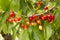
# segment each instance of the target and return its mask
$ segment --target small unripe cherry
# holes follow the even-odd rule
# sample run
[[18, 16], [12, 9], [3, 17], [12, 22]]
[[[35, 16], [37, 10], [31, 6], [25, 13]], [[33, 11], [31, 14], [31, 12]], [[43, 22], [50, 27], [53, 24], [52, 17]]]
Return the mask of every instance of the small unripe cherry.
[[27, 20], [26, 25], [29, 26], [30, 24], [29, 20], [28, 22]]
[[40, 2], [38, 1], [34, 4], [39, 5], [40, 5]]
[[32, 22], [31, 24], [32, 26], [36, 26], [36, 22]]
[[39, 30], [43, 30], [43, 28], [40, 24], [39, 26]]
[[11, 17], [9, 20], [10, 23], [13, 23], [13, 19]]
[[26, 28], [25, 26], [24, 30], [28, 30], [27, 26]]
[[15, 16], [14, 15], [14, 12], [10, 12], [9, 15], [11, 17]]
[[46, 6], [45, 5], [44, 10], [48, 10], [48, 7]]
[[37, 20], [37, 24], [41, 24], [41, 21], [39, 20]]

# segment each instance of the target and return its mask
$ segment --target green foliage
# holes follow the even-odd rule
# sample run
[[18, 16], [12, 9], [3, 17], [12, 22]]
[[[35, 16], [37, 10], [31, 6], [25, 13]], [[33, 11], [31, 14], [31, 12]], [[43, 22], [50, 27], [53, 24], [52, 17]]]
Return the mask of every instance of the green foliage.
[[[35, 10], [33, 7], [34, 6], [34, 2], [36, 2], [37, 0], [0, 0], [0, 11], [2, 12], [0, 13], [0, 32], [3, 31], [6, 35], [8, 33], [12, 34], [13, 40], [15, 40], [16, 36], [18, 36], [19, 40], [48, 40], [51, 39], [52, 40], [52, 38], [51, 37], [55, 37], [51, 35], [57, 35], [55, 34], [58, 30], [60, 28], [60, 0], [55, 0], [55, 2], [51, 2], [49, 0], [45, 0], [44, 2], [47, 2], [45, 3], [50, 8], [47, 10], [48, 12], [51, 12], [52, 14], [55, 15], [55, 20], [52, 23], [47, 23], [47, 21], [46, 22], [42, 22], [43, 23], [43, 30], [40, 30], [38, 29], [39, 26], [37, 25], [37, 26], [30, 26], [28, 29], [28, 30], [24, 30], [20, 28], [19, 24], [22, 22], [20, 22], [15, 24], [15, 23], [6, 23], [5, 19], [6, 20], [6, 18], [9, 16], [9, 11], [14, 11], [16, 15], [15, 15], [17, 17], [17, 16], [20, 16], [23, 20], [25, 24], [25, 19], [26, 19], [25, 16], [29, 16], [32, 15], [33, 13], [36, 13], [36, 14], [44, 14], [46, 11], [42, 10], [42, 9]], [[54, 7], [54, 9], [52, 9], [52, 12], [51, 12], [51, 8]], [[49, 3], [47, 4], [47, 3]], [[23, 15], [21, 16], [21, 15]], [[16, 29], [16, 28], [18, 28]], [[11, 32], [12, 31], [12, 32]], [[17, 32], [18, 32], [18, 33]], [[60, 35], [60, 34], [59, 35]]]

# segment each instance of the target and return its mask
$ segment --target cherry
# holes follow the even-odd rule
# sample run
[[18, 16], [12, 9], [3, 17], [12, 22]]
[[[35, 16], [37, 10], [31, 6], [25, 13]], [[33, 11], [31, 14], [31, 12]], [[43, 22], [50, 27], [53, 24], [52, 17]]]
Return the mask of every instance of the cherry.
[[12, 17], [14, 16], [14, 12], [10, 12], [9, 16]]
[[29, 18], [30, 23], [33, 19], [32, 17], [29, 17]]
[[39, 30], [43, 30], [43, 28], [40, 24], [39, 26]]
[[36, 15], [32, 15], [32, 19], [36, 19]]
[[39, 18], [42, 19], [43, 15], [40, 15]]
[[40, 2], [38, 1], [34, 4], [39, 5], [40, 5]]
[[12, 23], [13, 21], [12, 17], [11, 19], [10, 17], [9, 22]]
[[47, 18], [47, 16], [46, 15], [42, 16], [44, 15], [40, 15], [40, 19], [42, 20], [46, 20]]
[[34, 26], [36, 25], [36, 22], [32, 22], [31, 25]]
[[47, 18], [47, 16], [45, 15], [43, 17], [45, 21]]
[[52, 19], [53, 21], [55, 17], [55, 16], [51, 15]]
[[20, 21], [22, 19], [19, 17], [17, 17], [17, 20]]
[[41, 21], [39, 20], [36, 21], [38, 22], [36, 23], [41, 24]]
[[23, 29], [28, 30], [28, 28], [26, 27]]
[[50, 18], [51, 20], [51, 17], [52, 19], [51, 14], [47, 14], [47, 18], [49, 19]]
[[27, 20], [26, 25], [29, 26], [30, 24], [29, 20], [28, 22]]
[[48, 22], [51, 22], [53, 20], [49, 18], [48, 17]]
[[48, 10], [48, 7], [46, 6], [45, 5], [44, 10]]
[[23, 24], [21, 24], [21, 28], [25, 29], [25, 25]]
[[14, 22], [17, 22], [17, 18], [14, 18]]

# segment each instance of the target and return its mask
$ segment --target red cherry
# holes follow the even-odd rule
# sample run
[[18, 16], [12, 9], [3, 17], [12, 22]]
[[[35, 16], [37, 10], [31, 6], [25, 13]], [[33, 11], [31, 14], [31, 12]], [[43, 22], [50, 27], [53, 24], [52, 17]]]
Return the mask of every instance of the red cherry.
[[49, 19], [48, 18], [48, 22], [51, 22], [53, 20]]
[[32, 18], [35, 19], [36, 19], [36, 15], [32, 15]]
[[53, 21], [55, 17], [55, 16], [51, 15], [52, 19]]
[[12, 17], [14, 16], [14, 12], [10, 12], [9, 16]]
[[17, 17], [17, 20], [20, 21], [22, 19], [19, 17]]
[[40, 2], [38, 1], [34, 4], [39, 5], [40, 5]]
[[43, 17], [42, 15], [41, 20], [45, 20], [44, 15]]
[[23, 24], [21, 24], [21, 28], [23, 28], [24, 30], [25, 26], [24, 24]]
[[47, 14], [47, 18], [49, 19], [50, 18], [51, 20], [51, 17], [52, 19], [51, 14]]
[[46, 6], [45, 5], [44, 10], [48, 10], [48, 7]]
[[12, 17], [11, 19], [10, 17], [9, 22], [12, 23], [13, 21]]
[[41, 19], [43, 15], [40, 15], [39, 18]]
[[45, 16], [41, 15], [38, 17], [42, 20], [46, 20], [47, 16], [43, 15]]
[[45, 15], [43, 17], [45, 21], [47, 18], [47, 16]]
[[30, 23], [33, 19], [32, 17], [29, 17], [29, 18]]
[[14, 22], [17, 22], [17, 18], [14, 18]]

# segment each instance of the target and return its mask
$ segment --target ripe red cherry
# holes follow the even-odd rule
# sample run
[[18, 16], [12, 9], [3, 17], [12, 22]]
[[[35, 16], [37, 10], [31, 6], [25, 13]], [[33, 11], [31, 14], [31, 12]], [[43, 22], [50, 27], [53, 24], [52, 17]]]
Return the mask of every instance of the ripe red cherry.
[[48, 10], [48, 7], [46, 6], [45, 5], [44, 10]]
[[19, 17], [17, 17], [17, 20], [20, 21], [22, 19]]
[[40, 5], [40, 2], [38, 1], [34, 4], [39, 5]]
[[40, 15], [39, 18], [42, 19], [43, 15]]
[[51, 19], [52, 18], [51, 14], [47, 14], [47, 18], [49, 19], [50, 18]]
[[32, 19], [36, 19], [36, 15], [34, 15], [36, 14], [32, 15]]
[[30, 23], [33, 19], [32, 17], [29, 17], [29, 18]]
[[52, 19], [53, 21], [55, 17], [54, 15], [51, 15]]
[[14, 22], [17, 22], [17, 18], [14, 18]]
[[13, 21], [12, 17], [11, 19], [10, 17], [9, 22], [12, 23]]
[[25, 29], [25, 25], [23, 24], [21, 24], [21, 28]]
[[45, 21], [47, 18], [47, 16], [45, 15], [43, 17]]
[[51, 22], [52, 20], [53, 19], [48, 19], [48, 22]]
[[47, 16], [45, 14], [44, 16], [42, 15], [41, 14], [39, 18], [42, 20], [46, 20], [47, 18]]
[[45, 20], [44, 15], [43, 17], [42, 15], [41, 20]]
[[14, 16], [14, 12], [10, 12], [9, 16], [12, 17]]

